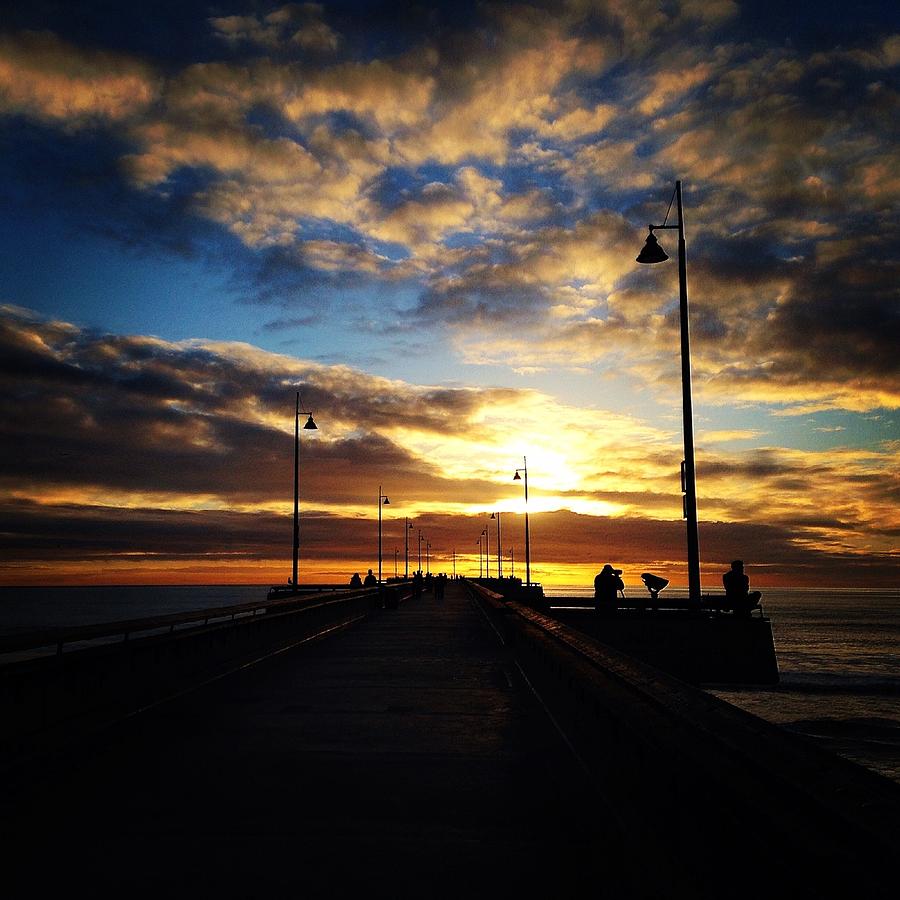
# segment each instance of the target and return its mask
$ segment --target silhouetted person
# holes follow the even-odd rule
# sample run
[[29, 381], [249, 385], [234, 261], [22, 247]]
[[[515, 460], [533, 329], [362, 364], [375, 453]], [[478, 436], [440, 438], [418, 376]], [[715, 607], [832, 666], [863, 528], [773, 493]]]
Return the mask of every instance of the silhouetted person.
[[443, 573], [436, 576], [434, 587], [434, 595], [436, 600], [443, 601], [447, 577]]
[[377, 586], [377, 579], [374, 575], [372, 569], [370, 568], [365, 579], [363, 583], [365, 587]]
[[723, 584], [725, 588], [726, 600], [733, 608], [736, 615], [749, 616], [752, 609], [758, 605], [762, 595], [759, 591], [749, 592], [749, 577], [744, 572], [742, 560], [736, 560], [731, 563], [731, 570], [723, 574]]
[[615, 613], [617, 606], [617, 596], [619, 591], [624, 591], [624, 584], [621, 578], [622, 570], [614, 569], [610, 564], [606, 564], [594, 580], [595, 596], [595, 610], [600, 615], [609, 615]]
[[433, 577], [430, 572], [425, 575], [424, 587], [426, 591], [431, 590], [433, 586]]
[[413, 583], [413, 597], [418, 599], [421, 595], [423, 590], [423, 579], [421, 570], [417, 570], [414, 574], [412, 581]]
[[363, 582], [358, 572], [354, 573], [350, 580], [349, 584], [351, 588], [363, 588]]

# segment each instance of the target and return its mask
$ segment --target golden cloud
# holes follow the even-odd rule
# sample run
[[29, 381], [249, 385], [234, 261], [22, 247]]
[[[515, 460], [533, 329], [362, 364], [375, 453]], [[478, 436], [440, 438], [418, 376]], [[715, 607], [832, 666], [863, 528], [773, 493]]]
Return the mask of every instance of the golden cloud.
[[95, 118], [120, 120], [146, 109], [159, 94], [161, 82], [150, 68], [122, 55], [101, 51], [84, 51], [47, 32], [26, 32], [15, 35], [0, 36], [0, 111], [26, 114], [44, 119], [58, 120], [74, 126]]

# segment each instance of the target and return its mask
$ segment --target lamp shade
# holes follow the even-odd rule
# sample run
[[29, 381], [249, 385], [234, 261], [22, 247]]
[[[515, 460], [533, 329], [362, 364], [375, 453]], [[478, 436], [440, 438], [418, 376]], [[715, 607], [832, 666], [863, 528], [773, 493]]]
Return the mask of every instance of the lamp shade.
[[648, 264], [653, 264], [663, 262], [669, 258], [661, 247], [652, 231], [648, 235], [644, 246], [636, 259], [637, 263]]
[[387, 496], [384, 496], [383, 499], [383, 505], [390, 505], [390, 502]]
[[317, 426], [313, 419], [312, 414], [309, 414], [308, 419], [304, 426], [304, 430], [317, 430]]
[[521, 480], [521, 476], [519, 475], [518, 471], [516, 471], [513, 477], [513, 480]]

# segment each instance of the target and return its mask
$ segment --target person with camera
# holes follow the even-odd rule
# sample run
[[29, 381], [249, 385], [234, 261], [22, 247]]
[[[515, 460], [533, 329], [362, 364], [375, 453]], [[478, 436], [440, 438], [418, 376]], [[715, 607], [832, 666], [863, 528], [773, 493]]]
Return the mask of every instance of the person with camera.
[[607, 616], [615, 614], [617, 607], [618, 592], [624, 592], [624, 583], [621, 578], [622, 570], [613, 568], [611, 564], [606, 564], [594, 580], [595, 597], [594, 595], [595, 610], [599, 616]]

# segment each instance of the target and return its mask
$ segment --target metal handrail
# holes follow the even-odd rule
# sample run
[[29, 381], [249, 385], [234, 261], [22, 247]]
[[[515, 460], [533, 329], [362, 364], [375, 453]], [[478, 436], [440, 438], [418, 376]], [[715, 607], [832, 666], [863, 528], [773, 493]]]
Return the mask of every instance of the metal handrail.
[[[308, 603], [325, 593], [340, 594], [336, 599], [345, 599], [379, 591], [378, 587], [359, 589], [340, 589], [329, 586], [318, 593], [299, 593], [294, 596], [248, 603], [166, 614], [155, 616], [86, 625], [66, 626], [0, 636], [0, 654], [33, 650], [55, 645], [57, 654], [62, 654], [64, 644], [121, 636], [124, 642], [134, 633], [169, 628], [170, 632], [180, 625], [202, 622], [205, 626], [210, 620], [252, 615], [262, 611]], [[382, 585], [382, 589], [395, 587]]]

